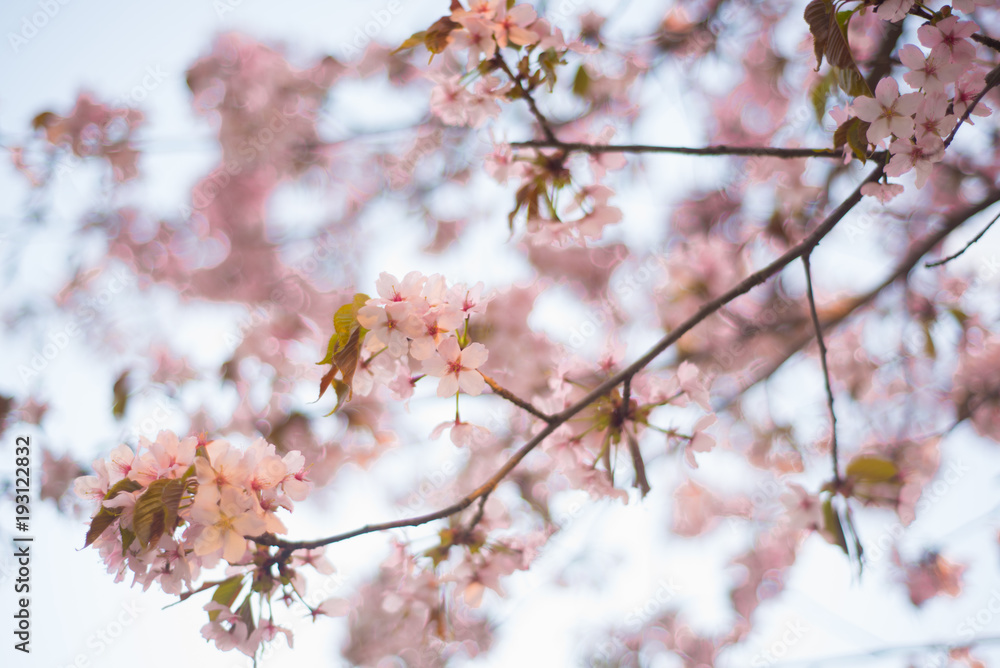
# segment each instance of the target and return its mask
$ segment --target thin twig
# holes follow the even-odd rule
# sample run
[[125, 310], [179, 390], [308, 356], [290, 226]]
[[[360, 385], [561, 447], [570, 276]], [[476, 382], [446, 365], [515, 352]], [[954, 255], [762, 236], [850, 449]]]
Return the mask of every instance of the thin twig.
[[952, 255], [938, 261], [934, 262], [925, 263], [925, 267], [930, 268], [942, 265], [955, 259], [963, 254], [974, 244], [982, 238], [985, 234], [1000, 218], [1000, 213], [998, 213], [983, 230], [979, 233], [960, 250]]
[[343, 541], [360, 535], [423, 524], [448, 517], [466, 509], [476, 500], [491, 494], [498, 484], [536, 447], [564, 423], [645, 367], [688, 332], [723, 306], [774, 276], [790, 263], [812, 250], [851, 210], [861, 199], [861, 187], [882, 177], [884, 165], [880, 163], [834, 211], [796, 246], [790, 249], [767, 266], [747, 277], [729, 290], [701, 306], [694, 314], [665, 336], [642, 356], [627, 367], [599, 385], [578, 401], [552, 417], [551, 421], [520, 448], [482, 485], [455, 503], [435, 512], [395, 521], [368, 525], [337, 535], [310, 541], [287, 541], [268, 534], [249, 538], [260, 544], [297, 549], [311, 549]]
[[810, 310], [818, 344], [822, 369], [824, 375], [828, 406], [831, 422], [831, 443], [832, 461], [835, 484], [839, 486], [840, 481], [838, 457], [838, 447], [836, 431], [836, 416], [834, 408], [834, 401], [827, 359], [827, 352], [816, 307], [811, 273], [810, 254], [806, 253], [802, 258], [805, 269], [807, 284], [807, 293]]
[[547, 118], [542, 114], [530, 92], [522, 85], [521, 78], [513, 73], [502, 56], [498, 51], [494, 58], [494, 62], [505, 72], [521, 95], [526, 101], [532, 114], [538, 122], [547, 140], [554, 143], [558, 141]]
[[566, 151], [578, 151], [592, 154], [607, 153], [660, 153], [707, 156], [723, 156], [727, 155], [744, 156], [764, 156], [782, 158], [803, 158], [818, 157], [843, 159], [843, 151], [829, 148], [786, 148], [764, 147], [738, 147], [723, 145], [703, 147], [688, 147], [629, 144], [614, 145], [610, 144], [591, 144], [579, 142], [565, 142], [554, 140], [531, 140], [533, 141], [513, 142], [509, 145], [513, 148], [551, 148]]
[[960, 119], [944, 142], [946, 149], [953, 140], [962, 124], [967, 121], [978, 104], [993, 88], [1000, 84], [1000, 64], [986, 75], [984, 88], [968, 106]]
[[518, 397], [498, 384], [495, 380], [485, 374], [481, 374], [494, 393], [519, 407], [538, 418], [546, 422], [551, 422], [553, 417], [536, 408], [533, 404]]
[[[922, 258], [965, 222], [1000, 201], [1000, 188], [995, 188], [990, 191], [978, 202], [947, 217], [939, 228], [911, 246], [906, 256], [882, 282], [867, 292], [853, 298], [848, 306], [837, 310], [837, 314], [822, 322], [823, 329], [828, 330], [839, 325], [859, 309], [867, 305], [886, 289], [897, 281], [905, 279]], [[770, 377], [794, 355], [812, 340], [812, 333], [802, 336], [785, 349], [785, 353], [771, 363], [740, 390], [741, 394], [751, 387]], [[739, 395], [734, 395], [725, 399], [720, 405], [716, 406], [717, 411], [723, 410], [733, 403]]]

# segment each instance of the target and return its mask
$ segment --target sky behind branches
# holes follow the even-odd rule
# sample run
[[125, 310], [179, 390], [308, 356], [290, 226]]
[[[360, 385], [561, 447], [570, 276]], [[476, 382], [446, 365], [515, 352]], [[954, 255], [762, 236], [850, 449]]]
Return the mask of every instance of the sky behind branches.
[[[193, 114], [183, 74], [221, 32], [240, 31], [285, 50], [292, 63], [308, 64], [324, 53], [348, 59], [359, 31], [390, 4], [292, 3], [186, 1], [157, 6], [119, 1], [99, 3], [69, 2], [33, 33], [24, 26], [40, 11], [39, 3], [14, 0], [0, 8], [5, 43], [0, 49], [0, 141], [5, 147], [27, 136], [32, 117], [44, 110], [65, 112], [84, 88], [102, 100], [132, 103], [148, 115], [138, 143], [145, 151], [134, 197], [164, 217], [177, 216], [195, 182], [217, 163], [219, 152], [208, 123]], [[531, 571], [510, 577], [507, 600], [487, 596], [487, 605], [501, 625], [493, 652], [471, 663], [477, 666], [570, 665], [600, 629], [645, 618], [679, 604], [701, 631], [726, 628], [726, 583], [716, 578], [721, 567], [746, 544], [740, 525], [683, 544], [664, 542], [654, 527], [667, 527], [675, 472], [659, 461], [649, 475], [664, 482], [641, 503], [635, 495], [628, 506], [602, 502], [580, 513], [566, 500], [567, 527]], [[38, 551], [34, 666], [129, 666], [139, 657], [150, 668], [175, 666], [177, 652], [196, 665], [245, 666], [249, 661], [236, 653], [221, 654], [198, 635], [203, 613], [197, 598], [161, 611], [174, 597], [111, 584], [94, 551], [80, 551], [85, 528], [37, 503]], [[788, 579], [788, 598], [762, 608], [747, 651], [727, 652], [725, 665], [789, 665], [788, 660], [835, 655], [956, 637], [963, 617], [981, 612], [1000, 592], [997, 568], [968, 570], [961, 602], [933, 600], [914, 611], [901, 587], [886, 588], [889, 555], [873, 559], [869, 573], [859, 580], [842, 554], [813, 535]], [[97, 176], [88, 166], [74, 166], [59, 186], [58, 196], [41, 204], [31, 200], [22, 178], [6, 159], [0, 167], [0, 252], [15, 276], [4, 276], [4, 298], [14, 303], [33, 290], [67, 280], [64, 257], [96, 249], [67, 247], [67, 235], [38, 235], [30, 228], [41, 223], [63, 233], [92, 202]], [[938, 543], [956, 560], [997, 551], [996, 537], [978, 521], [999, 506], [995, 470], [970, 466], [994, 448], [963, 424], [949, 440], [941, 469], [959, 471], [959, 483], [943, 486], [926, 513], [909, 529], [914, 550]], [[530, 268], [513, 256], [487, 264], [474, 260], [480, 253], [508, 242], [497, 188], [484, 194], [483, 212], [501, 224], [480, 229], [460, 252], [442, 260], [413, 250], [426, 242], [395, 207], [386, 210], [386, 221], [366, 220], [367, 232], [391, 241], [363, 260], [372, 284], [380, 269], [448, 271], [451, 280], [486, 281], [490, 287], [531, 279]], [[617, 239], [636, 246], [653, 240], [671, 199], [693, 180], [712, 178], [719, 170], [708, 158], [649, 157], [645, 169], [676, 171], [677, 192], [647, 192], [644, 171], [636, 169], [633, 188], [622, 199], [627, 221]], [[366, 488], [361, 475], [338, 478], [338, 489], [289, 519], [289, 536], [308, 538], [395, 516], [400, 510]], [[418, 120], [425, 107], [384, 102], [395, 93], [386, 85], [358, 86], [332, 99], [323, 126], [332, 137], [391, 128]], [[857, 250], [858, 222], [846, 221], [813, 258], [826, 290], [862, 287], [880, 280], [884, 269]], [[646, 143], [698, 145], [704, 141], [683, 96], [674, 94], [669, 71], [636, 129]], [[99, 456], [120, 428], [85, 398], [78, 401], [74, 420], [46, 426], [47, 436], [85, 461]], [[346, 633], [341, 619], [295, 626], [295, 651], [277, 650], [262, 666], [295, 660], [307, 665], [341, 665], [331, 658]], [[387, 554], [386, 536], [368, 536], [336, 546], [329, 553], [346, 584], [326, 583], [341, 596]], [[247, 316], [236, 309], [199, 312], [201, 337], [181, 334], [181, 346], [206, 363], [226, 358], [225, 336]], [[75, 349], [56, 360], [44, 391], [70, 406], [97, 384], [89, 371], [108, 377]], [[820, 378], [800, 373], [778, 377], [768, 399], [791, 417], [823, 415]], [[294, 233], [296, 225], [328, 215], [328, 203], [292, 185], [277, 193], [271, 210], [275, 233]], [[555, 290], [540, 301], [531, 324], [566, 342], [593, 314], [572, 305]], [[375, 37], [393, 45], [447, 12], [447, 2], [408, 2]], [[144, 318], [172, 319], [175, 303], [146, 304], [127, 291], [109, 305], [125, 332], [141, 325]], [[16, 367], [38, 341], [5, 341], [11, 353], [0, 358], [0, 390], [20, 382]], [[613, 26], [622, 33], [663, 12], [645, 3], [625, 3]], [[771, 493], [740, 481], [722, 457], [705, 465], [703, 474], [748, 492]], [[377, 472], [404, 480], [415, 459], [405, 453], [379, 463]], [[987, 238], [962, 261], [972, 268], [992, 257], [999, 245]], [[429, 456], [428, 481], [448, 463], [449, 450], [440, 447]], [[892, 526], [864, 519], [860, 530], [874, 544]], [[637, 331], [628, 356], [633, 357], [653, 334]], [[899, 654], [855, 665], [899, 666]], [[436, 420], [413, 415], [414, 430], [427, 432]], [[978, 635], [1000, 635], [1000, 619], [991, 619]], [[9, 620], [10, 596], [0, 596], [0, 618]], [[550, 585], [552, 577], [570, 575], [575, 582], [566, 587]], [[167, 415], [155, 428], [184, 424], [177, 415]], [[798, 267], [786, 271], [790, 285], [802, 285]], [[42, 223], [25, 216], [38, 203]], [[14, 45], [7, 34], [32, 35]], [[999, 651], [986, 649], [981, 655], [1000, 660]], [[759, 662], [786, 649], [774, 664]], [[663, 657], [650, 665], [676, 665]]]

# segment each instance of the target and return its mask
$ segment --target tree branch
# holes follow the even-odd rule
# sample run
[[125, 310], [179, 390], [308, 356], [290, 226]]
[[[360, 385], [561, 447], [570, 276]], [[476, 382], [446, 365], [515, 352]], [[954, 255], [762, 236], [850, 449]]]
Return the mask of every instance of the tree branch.
[[967, 121], [978, 104], [993, 88], [1000, 84], [1000, 65], [998, 65], [986, 75], [984, 88], [968, 106], [960, 119], [944, 142], [945, 147], [949, 146], [963, 123]]
[[685, 147], [632, 144], [625, 145], [595, 144], [576, 142], [564, 142], [556, 140], [531, 140], [533, 141], [514, 142], [509, 145], [513, 148], [551, 148], [566, 151], [574, 151], [592, 154], [611, 153], [656, 153], [711, 156], [733, 155], [738, 156], [765, 156], [783, 158], [804, 158], [817, 157], [843, 159], [843, 152], [835, 149], [820, 148], [737, 147], [722, 145], [703, 147]]
[[490, 377], [480, 372], [486, 382], [493, 391], [493, 392], [538, 418], [546, 422], [551, 422], [554, 418], [536, 408], [533, 404], [518, 397], [498, 384]]
[[731, 289], [702, 305], [697, 312], [668, 334], [636, 361], [592, 390], [580, 400], [553, 416], [545, 427], [513, 454], [495, 474], [479, 487], [455, 503], [435, 512], [395, 521], [368, 525], [340, 534], [311, 541], [287, 541], [268, 534], [248, 538], [260, 544], [293, 549], [311, 549], [343, 541], [364, 534], [418, 525], [445, 518], [464, 510], [476, 500], [488, 496], [496, 487], [528, 454], [561, 425], [645, 367], [689, 331], [724, 305], [774, 276], [790, 263], [809, 252], [834, 228], [861, 199], [861, 187], [867, 183], [877, 181], [883, 173], [884, 165], [880, 163], [834, 211], [796, 246], [790, 249], [767, 266], [747, 277]]

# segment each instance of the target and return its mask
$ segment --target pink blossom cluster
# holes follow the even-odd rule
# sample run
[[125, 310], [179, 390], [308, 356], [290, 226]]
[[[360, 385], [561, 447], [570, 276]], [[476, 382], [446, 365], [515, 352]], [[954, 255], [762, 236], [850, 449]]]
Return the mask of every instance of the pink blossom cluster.
[[[682, 362], [674, 375], [640, 374], [632, 380], [628, 407], [622, 407], [623, 398], [620, 392], [598, 401], [578, 419], [565, 422], [557, 428], [542, 446], [554, 461], [555, 466], [569, 481], [571, 487], [587, 490], [595, 499], [608, 496], [627, 499], [627, 494], [613, 477], [607, 463], [617, 457], [631, 458], [635, 468], [642, 457], [638, 447], [646, 432], [651, 429], [665, 434], [668, 447], [682, 447], [687, 465], [698, 468], [696, 453], [710, 452], [715, 446], [715, 439], [706, 431], [717, 421], [709, 400], [708, 381], [692, 362]], [[560, 361], [549, 383], [550, 393], [535, 400], [535, 405], [552, 415], [575, 403], [616, 366], [623, 351], [610, 352], [598, 370], [576, 357]], [[654, 409], [668, 405], [682, 409], [693, 403], [705, 411], [687, 432], [659, 425], [649, 416]], [[642, 474], [636, 469], [637, 487]], [[617, 455], [619, 447], [629, 454]], [[634, 453], [626, 444], [634, 443]]]
[[[259, 439], [243, 452], [225, 440], [214, 440], [202, 444], [194, 437], [179, 439], [171, 432], [161, 431], [154, 442], [141, 436], [137, 452], [124, 443], [113, 450], [108, 461], [99, 459], [93, 463], [95, 475], [83, 476], [75, 480], [75, 491], [80, 497], [101, 502], [96, 514], [103, 508], [119, 510], [118, 518], [108, 526], [93, 543], [101, 552], [111, 572], [117, 571], [116, 581], [123, 579], [126, 567], [135, 573], [134, 582], [141, 582], [146, 589], [156, 579], [167, 593], [179, 593], [182, 584], [191, 585], [201, 567], [212, 568], [221, 558], [233, 565], [245, 562], [250, 550], [247, 538], [265, 533], [284, 533], [285, 527], [275, 513], [280, 507], [292, 511], [294, 501], [305, 500], [311, 487], [303, 456], [295, 450], [280, 458], [275, 451], [275, 446]], [[123, 546], [123, 531], [137, 532], [133, 521], [136, 502], [157, 480], [181, 480], [186, 482], [177, 513], [181, 535], [165, 531], [157, 544], [143, 548], [137, 540]], [[135, 483], [109, 496], [109, 491], [124, 479]]]
[[[305, 500], [312, 486], [303, 456], [296, 450], [279, 457], [274, 446], [259, 438], [243, 451], [224, 440], [201, 441], [194, 437], [179, 439], [173, 432], [161, 431], [154, 442], [142, 437], [135, 451], [125, 443], [112, 450], [109, 460], [97, 459], [93, 465], [94, 474], [77, 478], [74, 485], [77, 496], [99, 502], [87, 541], [99, 550], [109, 570], [121, 581], [129, 569], [144, 589], [157, 581], [165, 592], [185, 596], [197, 588], [200, 572], [225, 561], [231, 576], [253, 574], [254, 583], [269, 581], [271, 587], [258, 587], [253, 590], [263, 598], [271, 597], [281, 586], [265, 569], [259, 569], [261, 555], [269, 556], [268, 547], [257, 546], [249, 539], [266, 533], [277, 534], [287, 531], [276, 511], [293, 509], [293, 502]], [[291, 643], [291, 633], [262, 618], [248, 625], [247, 612], [238, 614], [214, 600], [205, 607], [212, 615], [202, 633], [223, 649], [237, 648], [252, 656], [260, 644], [283, 632]], [[321, 573], [332, 573], [332, 567], [322, 556], [322, 550], [292, 552], [290, 565], [309, 564]], [[301, 596], [306, 589], [299, 573], [282, 565], [293, 590]], [[333, 614], [332, 603], [315, 608], [322, 614]]]
[[[548, 34], [547, 24], [538, 18], [533, 8], [528, 5], [518, 5], [507, 11], [505, 3], [498, 0], [473, 2], [470, 10], [459, 7], [453, 9], [450, 17], [452, 29], [447, 33], [447, 43], [468, 52], [468, 71], [474, 71], [483, 59], [492, 60], [500, 47], [519, 47], [538, 43], [543, 34]], [[468, 90], [462, 76], [454, 75], [439, 81], [431, 96], [431, 111], [447, 124], [479, 127], [488, 119], [498, 116], [500, 108], [496, 100], [504, 98], [513, 87], [511, 83], [502, 84], [496, 76], [484, 76], [478, 79], [472, 91]]]
[[[967, 112], [972, 116], [989, 116], [992, 110], [980, 101], [969, 113], [970, 106], [986, 85], [986, 69], [976, 61], [976, 46], [969, 38], [980, 29], [973, 21], [962, 21], [956, 16], [949, 16], [929, 23], [918, 28], [917, 36], [923, 48], [907, 43], [898, 50], [899, 59], [908, 70], [901, 78], [916, 92], [900, 93], [898, 81], [890, 76], [882, 79], [876, 87], [874, 97], [858, 96], [851, 107], [855, 116], [869, 124], [866, 137], [871, 144], [881, 146], [886, 139], [891, 139], [888, 149], [891, 157], [885, 169], [886, 176], [898, 177], [913, 170], [916, 188], [924, 188], [934, 165], [943, 159], [948, 137]], [[884, 182], [864, 184], [861, 192], [887, 202], [903, 191], [903, 186]], [[897, 20], [906, 14], [914, 2], [882, 2], [877, 15], [886, 20]], [[977, 3], [970, 0], [961, 4], [971, 11]]]
[[[550, 92], [556, 80], [554, 65], [566, 52], [593, 53], [596, 49], [578, 40], [567, 43], [561, 32], [524, 3], [510, 7], [499, 0], [482, 0], [465, 9], [455, 2], [450, 15], [408, 41], [412, 45], [422, 40], [433, 53], [446, 50], [468, 52], [465, 74], [434, 72], [428, 76], [437, 83], [430, 96], [430, 111], [447, 125], [477, 127], [500, 115], [500, 101], [522, 99], [547, 85]], [[527, 229], [535, 245], [585, 244], [587, 239], [601, 238], [604, 226], [621, 221], [621, 211], [608, 202], [614, 191], [600, 183], [607, 170], [623, 168], [626, 159], [620, 154], [594, 154], [586, 157], [595, 181], [589, 184], [572, 183], [564, 151], [540, 151], [533, 158], [515, 159], [510, 146], [500, 141], [486, 161], [486, 170], [503, 184], [513, 176], [520, 179], [517, 205], [511, 219], [522, 209], [527, 212]], [[585, 95], [604, 108], [620, 97], [642, 68], [636, 64], [620, 79], [609, 79], [589, 68]], [[581, 127], [568, 127], [561, 133], [563, 141], [606, 142], [615, 131], [607, 125], [598, 137], [591, 136]], [[498, 50], [506, 47], [527, 49], [518, 53], [516, 66], [508, 65]], [[558, 191], [573, 184], [573, 196], [557, 201]]]
[[469, 322], [472, 314], [484, 314], [490, 296], [484, 296], [482, 282], [470, 287], [464, 284], [446, 285], [444, 277], [438, 274], [427, 276], [412, 270], [401, 280], [383, 271], [376, 283], [378, 297], [369, 299], [358, 311], [357, 320], [368, 332], [362, 345], [364, 352], [354, 377], [353, 391], [363, 396], [368, 395], [377, 384], [388, 386], [397, 400], [411, 397], [415, 380], [413, 367], [419, 364], [419, 374], [440, 378], [436, 394], [441, 397], [452, 396], [461, 391], [473, 396], [481, 394], [487, 384], [479, 370], [490, 354], [482, 343], [468, 341]]

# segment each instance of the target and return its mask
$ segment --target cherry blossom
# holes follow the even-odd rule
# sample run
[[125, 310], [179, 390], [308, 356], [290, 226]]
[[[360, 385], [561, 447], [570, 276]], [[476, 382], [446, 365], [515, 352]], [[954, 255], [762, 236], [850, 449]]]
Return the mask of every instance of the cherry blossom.
[[898, 21], [905, 17], [910, 8], [915, 4], [915, 0], [886, 0], [880, 4], [876, 10], [879, 18], [885, 21], [893, 22]]
[[[989, 296], [992, 261], [954, 262], [944, 255], [997, 204], [997, 132], [970, 124], [995, 108], [997, 15], [986, 1], [805, 3], [804, 15], [780, 3], [690, 3], [637, 23], [563, 4], [454, 0], [392, 45], [398, 23], [349, 59], [286, 50], [235, 34], [222, 35], [184, 74], [193, 112], [218, 149], [172, 213], [150, 207], [135, 186], [156, 175], [156, 136], [157, 103], [141, 112], [79, 93], [53, 102], [5, 149], [29, 196], [31, 224], [11, 227], [39, 258], [54, 248], [83, 249], [50, 262], [67, 270], [55, 283], [24, 280], [5, 300], [7, 329], [38, 349], [0, 399], [0, 429], [25, 422], [44, 433], [72, 413], [50, 386], [81, 350], [108, 364], [111, 374], [85, 373], [109, 402], [107, 422], [121, 431], [89, 467], [43, 447], [43, 492], [62, 509], [91, 507], [84, 542], [114, 581], [209, 599], [202, 638], [257, 659], [281, 635], [291, 647], [296, 621], [344, 617], [343, 655], [351, 664], [434, 666], [469, 663], [490, 649], [499, 602], [562, 531], [587, 534], [588, 549], [552, 581], [561, 586], [613, 582], [597, 555], [630, 549], [623, 536], [570, 528], [580, 510], [600, 504], [635, 519], [664, 501], [669, 519], [644, 526], [652, 545], [683, 551], [727, 520], [727, 565], [716, 582], [726, 609], [710, 634], [680, 598], [608, 635], [608, 662], [637, 666], [653, 656], [694, 668], [752, 647], [769, 616], [786, 609], [785, 583], [833, 557], [877, 579], [879, 551], [896, 555], [896, 598], [913, 608], [961, 595], [963, 575], [982, 564], [950, 562], [911, 525], [955, 478], [947, 453], [971, 451], [988, 463], [989, 445], [952, 449], [954, 440], [1000, 435], [997, 327]], [[401, 503], [387, 518], [343, 495], [348, 478], [379, 486], [398, 452], [416, 483], [394, 480], [386, 498]], [[48, 220], [50, 202], [64, 202], [67, 158], [101, 174], [73, 221]], [[342, 592], [329, 588], [356, 536], [383, 535], [389, 553], [378, 568], [349, 572]], [[291, 536], [292, 518], [317, 497], [338, 518]], [[300, 224], [288, 194], [317, 194], [323, 213]], [[396, 101], [365, 117], [366, 95], [392, 88]], [[117, 317], [145, 307], [154, 329]], [[996, 530], [979, 522], [967, 530], [992, 543]], [[966, 649], [946, 638], [957, 660], [974, 662]], [[80, 503], [59, 503], [71, 480]], [[893, 531], [873, 536], [872, 523], [887, 519]], [[49, 367], [50, 350], [74, 349]], [[402, 239], [424, 252], [397, 254]], [[985, 225], [970, 245], [990, 243]]]
[[901, 138], [912, 136], [914, 131], [914, 124], [912, 116], [917, 110], [921, 98], [917, 93], [899, 94], [898, 84], [894, 78], [884, 78], [877, 85], [874, 98], [863, 96], [856, 98], [853, 104], [855, 112], [859, 118], [871, 123], [867, 133], [867, 140], [874, 144], [891, 135]]
[[961, 63], [955, 62], [950, 62], [948, 54], [941, 50], [933, 51], [926, 58], [917, 46], [910, 44], [906, 44], [899, 50], [899, 56], [901, 60], [911, 71], [905, 74], [903, 78], [912, 88], [921, 89], [927, 93], [943, 93], [945, 85], [954, 82], [963, 69]]
[[965, 66], [975, 57], [975, 46], [966, 39], [977, 31], [976, 23], [969, 21], [961, 21], [955, 16], [950, 16], [935, 23], [921, 26], [917, 32], [920, 43], [931, 49], [932, 58], [936, 53], [948, 56], [949, 62]]
[[473, 343], [464, 349], [460, 348], [458, 340], [454, 338], [447, 338], [438, 345], [436, 354], [423, 362], [423, 371], [429, 375], [439, 377], [437, 393], [441, 398], [456, 394], [460, 389], [466, 393], [475, 396], [480, 395], [486, 385], [482, 375], [477, 369], [487, 361], [488, 351], [481, 343]]
[[886, 174], [890, 176], [899, 176], [911, 170], [915, 171], [917, 175], [915, 183], [917, 188], [922, 188], [928, 180], [933, 164], [943, 159], [944, 151], [944, 143], [938, 135], [926, 134], [915, 142], [908, 139], [895, 139], [890, 146], [891, 159], [886, 168]]

